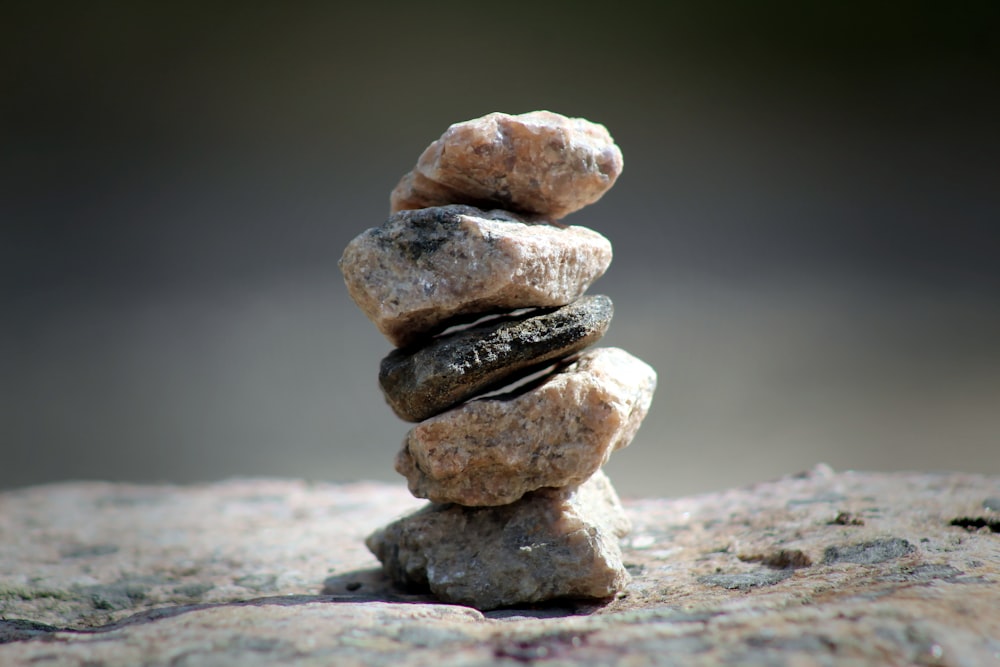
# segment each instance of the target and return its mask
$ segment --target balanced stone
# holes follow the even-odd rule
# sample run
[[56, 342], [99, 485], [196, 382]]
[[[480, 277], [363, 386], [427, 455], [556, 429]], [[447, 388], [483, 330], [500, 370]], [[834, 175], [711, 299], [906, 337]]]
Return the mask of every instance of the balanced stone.
[[581, 226], [557, 227], [545, 224], [532, 224], [509, 212], [482, 210], [468, 206], [452, 205], [397, 213], [381, 226], [367, 230], [350, 242], [339, 263], [350, 297], [396, 347], [409, 345], [440, 331], [457, 317], [531, 307], [562, 306], [578, 298], [606, 270], [613, 256], [610, 242], [599, 233]]
[[474, 400], [418, 424], [408, 433], [396, 460], [396, 470], [406, 477], [411, 494], [438, 502], [453, 502], [469, 506], [492, 506], [513, 502], [526, 493], [544, 487], [560, 487], [580, 484], [605, 464], [612, 452], [629, 444], [649, 409], [656, 383], [656, 373], [650, 366], [619, 348], [600, 348], [583, 353], [577, 361], [545, 378], [542, 383], [516, 396]]
[[388, 403], [401, 419], [416, 422], [422, 421], [472, 397], [502, 386], [532, 373], [540, 367], [589, 347], [604, 335], [612, 319], [613, 305], [607, 296], [584, 296], [570, 304], [554, 310], [538, 309], [514, 316], [503, 317], [432, 339], [426, 346], [415, 350], [396, 349], [383, 359], [378, 380]]
[[470, 605], [482, 611], [517, 604], [528, 604], [561, 597], [582, 598], [607, 598], [624, 589], [630, 578], [622, 564], [618, 539], [626, 534], [631, 526], [607, 477], [600, 471], [579, 487], [541, 490], [502, 507], [472, 508], [455, 505], [432, 504], [373, 533], [365, 542], [393, 581], [403, 586], [427, 589], [444, 602]]
[[596, 201], [613, 185], [623, 168], [622, 154], [604, 126], [579, 118], [569, 118], [546, 110], [518, 115], [492, 113], [480, 118], [453, 125], [424, 151], [413, 171], [404, 176], [391, 195], [391, 212], [457, 203], [517, 211], [555, 220]]

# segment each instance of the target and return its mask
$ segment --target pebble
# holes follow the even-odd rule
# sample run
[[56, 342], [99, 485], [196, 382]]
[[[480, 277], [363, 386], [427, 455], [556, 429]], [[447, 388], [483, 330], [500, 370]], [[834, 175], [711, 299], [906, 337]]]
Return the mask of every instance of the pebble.
[[427, 588], [443, 602], [468, 605], [484, 611], [517, 604], [529, 604], [562, 597], [607, 598], [622, 590], [630, 579], [622, 563], [618, 541], [631, 527], [613, 487], [601, 471], [578, 487], [539, 490], [514, 503], [496, 507], [472, 508], [454, 504], [432, 504], [373, 533], [365, 542], [393, 580], [407, 587]]
[[515, 396], [471, 401], [419, 424], [408, 433], [396, 461], [396, 470], [407, 477], [411, 494], [438, 502], [452, 502], [470, 506], [488, 506], [512, 503], [526, 493], [544, 487], [560, 487], [580, 484], [606, 463], [612, 452], [629, 444], [650, 407], [656, 383], [656, 371], [640, 360], [619, 348], [599, 348], [583, 353], [579, 360], [545, 378], [539, 385]]
[[613, 258], [611, 244], [603, 235], [584, 227], [526, 223], [516, 215], [501, 211], [485, 211], [468, 206], [451, 205], [393, 214], [383, 226], [368, 229], [350, 242], [339, 263], [350, 297], [395, 347], [409, 346], [438, 332], [457, 318], [532, 307], [563, 306], [579, 298], [593, 282], [604, 273]]
[[391, 195], [391, 212], [457, 203], [499, 208], [556, 220], [597, 201], [615, 182], [623, 168], [622, 154], [604, 126], [579, 118], [570, 118], [547, 111], [536, 111], [519, 115], [496, 113], [453, 125], [421, 155], [414, 170], [404, 176]]
[[553, 310], [533, 310], [517, 316], [498, 318], [473, 327], [435, 338], [425, 346], [415, 350], [396, 349], [381, 361], [379, 383], [388, 404], [401, 419], [414, 422], [422, 421], [477, 395], [517, 380], [542, 366], [575, 353], [593, 344], [604, 335], [612, 319], [613, 305], [607, 296], [584, 296], [570, 304]]

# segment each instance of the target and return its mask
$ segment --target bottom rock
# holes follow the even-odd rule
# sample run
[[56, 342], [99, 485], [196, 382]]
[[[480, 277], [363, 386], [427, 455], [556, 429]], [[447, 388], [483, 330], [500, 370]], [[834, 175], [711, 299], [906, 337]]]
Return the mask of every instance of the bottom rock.
[[631, 528], [611, 483], [600, 471], [577, 488], [540, 489], [507, 506], [471, 508], [452, 504], [432, 504], [375, 532], [365, 541], [393, 581], [404, 586], [426, 588], [443, 601], [468, 605], [484, 610], [561, 598], [607, 598], [624, 589], [630, 579], [622, 563], [618, 540]]

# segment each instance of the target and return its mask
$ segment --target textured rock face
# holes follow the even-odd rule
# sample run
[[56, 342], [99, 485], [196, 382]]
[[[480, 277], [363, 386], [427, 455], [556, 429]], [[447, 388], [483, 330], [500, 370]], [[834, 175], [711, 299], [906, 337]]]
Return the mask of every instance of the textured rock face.
[[339, 263], [351, 298], [395, 347], [403, 347], [440, 330], [456, 317], [534, 307], [562, 306], [580, 297], [590, 284], [604, 273], [613, 257], [610, 242], [597, 232], [581, 227], [559, 228], [542, 224], [529, 224], [503, 211], [484, 211], [466, 206], [446, 206], [398, 213], [380, 227], [367, 230], [349, 243]]
[[599, 472], [577, 488], [547, 489], [526, 496], [517, 502], [497, 507], [471, 508], [453, 504], [431, 505], [374, 533], [366, 542], [394, 581], [429, 589], [438, 599], [486, 610], [516, 604], [528, 604], [561, 597], [606, 598], [621, 590], [629, 579], [621, 561], [617, 538], [626, 535], [629, 525], [616, 494], [604, 474]]
[[994, 475], [834, 473], [823, 467], [781, 480], [685, 498], [624, 500], [632, 531], [622, 544], [622, 555], [632, 579], [623, 594], [602, 605], [569, 601], [482, 613], [469, 607], [439, 604], [428, 596], [395, 589], [361, 541], [370, 530], [421, 504], [402, 485], [366, 484], [338, 485], [287, 480], [243, 480], [184, 487], [89, 483], [56, 484], [0, 493], [0, 666], [17, 667], [48, 665], [326, 665], [406, 667], [433, 665], [715, 665], [994, 665], [1000, 653], [1000, 477]]
[[423, 422], [410, 430], [396, 461], [396, 470], [407, 477], [412, 494], [439, 502], [454, 502], [472, 506], [498, 505], [513, 502], [529, 491], [545, 487], [557, 487], [580, 484], [601, 467], [614, 450], [628, 445], [648, 411], [656, 384], [656, 374], [650, 366], [618, 348], [600, 348], [584, 353], [576, 362], [546, 378], [539, 386], [512, 398], [475, 400]]
[[611, 322], [613, 307], [611, 300], [603, 296], [585, 296], [566, 306], [550, 311], [534, 310], [519, 316], [506, 317], [435, 339], [424, 347], [414, 350], [394, 350], [381, 363], [379, 383], [388, 403], [401, 419], [417, 422], [435, 415], [467, 399], [513, 381], [547, 363], [575, 353], [593, 344], [603, 336]]
[[453, 125], [424, 151], [413, 171], [404, 176], [391, 195], [391, 212], [457, 203], [505, 209], [557, 220], [598, 200], [614, 183], [624, 166], [621, 153], [604, 126], [577, 118], [568, 118], [545, 110], [518, 115], [496, 113]]

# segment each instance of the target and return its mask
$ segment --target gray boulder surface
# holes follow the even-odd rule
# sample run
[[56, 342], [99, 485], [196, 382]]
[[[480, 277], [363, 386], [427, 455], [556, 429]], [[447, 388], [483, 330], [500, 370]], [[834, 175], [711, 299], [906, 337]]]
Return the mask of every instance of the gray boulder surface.
[[339, 485], [288, 480], [236, 480], [190, 486], [71, 482], [0, 492], [0, 665], [217, 665], [221, 664], [372, 665], [640, 665], [853, 664], [990, 665], [1000, 659], [1000, 477], [971, 474], [834, 472], [822, 465], [808, 472], [748, 487], [684, 498], [624, 499], [623, 504], [634, 529], [622, 544], [623, 561], [633, 580], [622, 594], [602, 603], [562, 600], [544, 605], [482, 612], [439, 602], [424, 592], [394, 589], [363, 542], [370, 531], [422, 506], [401, 484], [361, 483]]

